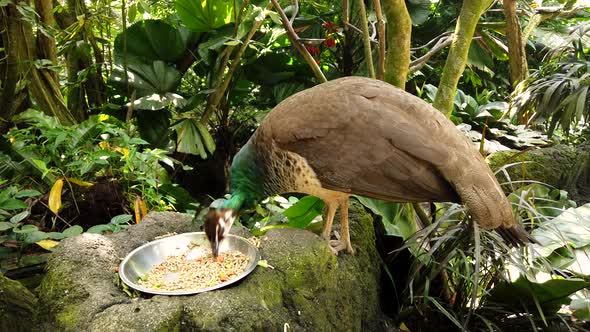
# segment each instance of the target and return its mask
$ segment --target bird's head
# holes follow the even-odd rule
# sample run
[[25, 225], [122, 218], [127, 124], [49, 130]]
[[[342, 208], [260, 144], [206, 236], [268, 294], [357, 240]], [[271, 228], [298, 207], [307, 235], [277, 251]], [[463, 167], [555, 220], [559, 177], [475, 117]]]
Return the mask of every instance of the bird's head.
[[204, 230], [211, 246], [213, 256], [218, 257], [220, 243], [229, 233], [229, 231], [236, 217], [236, 215], [233, 209], [223, 209], [211, 208], [206, 216], [204, 226]]

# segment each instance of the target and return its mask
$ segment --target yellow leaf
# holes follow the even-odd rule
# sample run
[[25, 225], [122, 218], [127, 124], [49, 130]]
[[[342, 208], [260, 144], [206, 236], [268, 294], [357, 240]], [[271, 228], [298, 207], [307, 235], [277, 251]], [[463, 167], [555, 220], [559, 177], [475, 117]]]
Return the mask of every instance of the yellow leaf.
[[400, 325], [400, 330], [405, 331], [406, 331], [410, 332], [409, 328], [405, 325], [406, 324], [402, 322]]
[[142, 218], [146, 215], [147, 215], [147, 207], [145, 201], [144, 202], [141, 198], [140, 200], [140, 206], [141, 210]]
[[86, 187], [90, 187], [94, 185], [93, 183], [73, 178], [68, 178], [67, 180], [70, 182], [75, 184], [79, 186]]
[[35, 243], [44, 249], [50, 251], [52, 251], [53, 247], [54, 247], [60, 243], [57, 241], [51, 240], [45, 239], [47, 240], [42, 240]]
[[136, 196], [136, 198], [134, 202], [134, 209], [136, 224], [139, 224], [141, 220], [147, 213], [147, 208], [145, 203], [141, 198], [140, 196]]
[[62, 180], [64, 179], [58, 179], [51, 188], [49, 196], [49, 207], [52, 212], [56, 214], [58, 214], [59, 210], [61, 207], [61, 195], [64, 181]]

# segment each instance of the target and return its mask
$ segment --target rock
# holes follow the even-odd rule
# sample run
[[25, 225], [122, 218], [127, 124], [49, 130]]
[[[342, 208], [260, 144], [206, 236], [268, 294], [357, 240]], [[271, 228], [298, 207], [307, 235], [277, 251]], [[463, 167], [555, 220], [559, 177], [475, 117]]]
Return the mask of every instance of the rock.
[[[504, 151], [490, 155], [487, 159], [492, 169], [496, 170], [504, 165], [515, 163], [521, 164], [509, 167], [507, 171], [512, 181], [533, 180], [548, 184], [554, 187], [568, 191], [571, 198], [581, 205], [590, 201], [590, 144], [586, 143], [578, 146], [562, 145], [526, 151]], [[506, 175], [498, 172], [500, 182], [506, 181]], [[516, 186], [527, 184], [521, 183]]]
[[35, 315], [35, 310], [37, 302], [37, 298], [25, 287], [20, 283], [6, 277], [0, 273], [0, 331], [12, 331], [16, 332], [23, 331], [30, 331], [33, 326]]
[[133, 249], [152, 240], [157, 236], [172, 232], [180, 233], [194, 231], [189, 216], [176, 213], [151, 213], [138, 225], [133, 225], [126, 231], [111, 235], [85, 234], [62, 241], [48, 261], [47, 274], [39, 289], [41, 320], [46, 322], [40, 330], [141, 331], [195, 330], [212, 331], [233, 331], [282, 330], [288, 325], [291, 330], [312, 330], [381, 331], [391, 325], [379, 309], [380, 273], [380, 259], [375, 248], [375, 241], [371, 218], [358, 203], [352, 203], [350, 213], [352, 240], [356, 255], [341, 254], [338, 258], [333, 255], [325, 242], [317, 235], [308, 231], [295, 229], [273, 230], [261, 237], [260, 253], [274, 269], [257, 267], [255, 271], [236, 286], [192, 296], [154, 296], [150, 298], [129, 298], [115, 283], [115, 267], [124, 256]]

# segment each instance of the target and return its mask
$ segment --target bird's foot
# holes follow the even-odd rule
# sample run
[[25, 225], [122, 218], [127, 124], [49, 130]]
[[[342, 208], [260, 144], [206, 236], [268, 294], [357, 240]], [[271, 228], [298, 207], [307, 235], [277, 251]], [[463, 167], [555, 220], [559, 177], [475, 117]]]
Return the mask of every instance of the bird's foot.
[[343, 239], [339, 240], [330, 240], [329, 242], [329, 246], [332, 251], [335, 255], [338, 255], [339, 251], [346, 249], [347, 253], [352, 254], [354, 254], [354, 251], [349, 240], [347, 241]]

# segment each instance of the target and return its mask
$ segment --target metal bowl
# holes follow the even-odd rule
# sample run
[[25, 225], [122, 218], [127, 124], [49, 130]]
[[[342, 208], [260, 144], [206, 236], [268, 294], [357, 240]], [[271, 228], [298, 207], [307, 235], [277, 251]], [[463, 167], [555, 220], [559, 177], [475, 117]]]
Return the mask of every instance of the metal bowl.
[[[122, 281], [129, 286], [139, 291], [146, 293], [164, 295], [189, 295], [213, 290], [228, 286], [242, 279], [254, 270], [257, 264], [260, 259], [260, 255], [256, 247], [244, 238], [233, 235], [228, 235], [222, 242], [220, 246], [220, 253], [230, 250], [238, 250], [249, 258], [249, 263], [244, 272], [232, 279], [217, 285], [210, 287], [193, 290], [180, 290], [176, 291], [156, 290], [143, 287], [136, 283], [139, 278], [149, 272], [153, 266], [163, 262], [168, 256], [175, 255], [180, 255], [188, 252], [187, 258], [203, 256], [205, 250], [211, 248], [204, 232], [193, 232], [191, 233], [185, 233], [164, 238], [153, 241], [139, 247], [129, 253], [121, 263], [119, 267], [119, 274]], [[171, 273], [170, 278], [176, 277]], [[190, 245], [193, 249], [188, 249]]]

